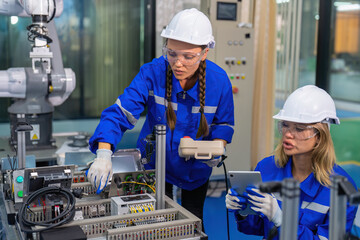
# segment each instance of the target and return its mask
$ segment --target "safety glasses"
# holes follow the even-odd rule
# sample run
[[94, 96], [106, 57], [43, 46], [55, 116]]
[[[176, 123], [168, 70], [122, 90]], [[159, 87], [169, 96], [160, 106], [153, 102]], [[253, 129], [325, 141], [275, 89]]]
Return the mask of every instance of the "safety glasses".
[[170, 49], [165, 46], [162, 49], [162, 53], [164, 58], [171, 64], [173, 64], [177, 62], [178, 60], [185, 66], [192, 66], [200, 62], [203, 55], [205, 51], [205, 49], [198, 53], [189, 52], [185, 51], [175, 50]]
[[307, 140], [315, 136], [319, 133], [317, 129], [314, 127], [310, 125], [295, 123], [293, 123], [285, 121], [279, 121], [278, 124], [278, 128], [280, 135], [284, 135], [289, 131], [294, 137], [295, 138], [299, 140]]

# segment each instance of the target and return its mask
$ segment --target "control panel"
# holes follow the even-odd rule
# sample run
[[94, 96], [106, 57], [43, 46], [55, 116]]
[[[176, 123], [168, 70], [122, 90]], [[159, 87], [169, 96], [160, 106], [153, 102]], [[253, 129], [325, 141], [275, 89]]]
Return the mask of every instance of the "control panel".
[[[208, 59], [214, 62], [226, 71], [231, 82], [232, 86], [234, 102], [235, 130], [231, 144], [227, 145], [226, 155], [228, 156], [225, 162], [228, 169], [241, 170], [250, 170], [251, 162], [251, 137], [252, 119], [254, 80], [253, 52], [254, 48], [254, 29], [250, 27], [248, 23], [241, 23], [241, 12], [242, 2], [235, 0], [223, 0], [219, 1], [209, 0], [203, 0], [201, 3], [202, 11], [207, 14], [212, 24], [214, 37], [216, 42], [215, 49], [211, 49], [208, 55]], [[220, 174], [224, 174], [221, 168], [213, 168], [213, 175]]]
[[12, 176], [12, 180], [13, 196], [16, 209], [19, 204], [25, 202], [26, 198], [32, 193], [44, 187], [55, 186], [70, 189], [72, 181], [72, 174], [74, 171], [75, 165], [67, 166], [55, 166], [47, 167], [31, 168], [13, 171]]
[[24, 170], [15, 170], [13, 173], [13, 184], [14, 202], [17, 203], [21, 203], [23, 202], [24, 192]]

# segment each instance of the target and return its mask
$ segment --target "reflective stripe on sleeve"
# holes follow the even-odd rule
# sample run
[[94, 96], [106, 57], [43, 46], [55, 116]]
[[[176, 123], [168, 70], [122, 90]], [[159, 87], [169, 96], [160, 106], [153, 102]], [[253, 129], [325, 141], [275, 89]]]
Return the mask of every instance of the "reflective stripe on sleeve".
[[124, 108], [122, 107], [120, 99], [117, 99], [115, 103], [119, 106], [121, 110], [124, 114], [129, 122], [133, 125], [135, 126], [137, 122], [137, 119], [128, 111]]
[[324, 237], [325, 236], [318, 235], [320, 240], [328, 240], [328, 238]]
[[318, 204], [320, 203], [310, 202], [303, 201], [301, 207], [303, 209], [309, 209], [316, 212], [323, 214], [326, 214], [328, 212], [329, 208], [329, 206]]

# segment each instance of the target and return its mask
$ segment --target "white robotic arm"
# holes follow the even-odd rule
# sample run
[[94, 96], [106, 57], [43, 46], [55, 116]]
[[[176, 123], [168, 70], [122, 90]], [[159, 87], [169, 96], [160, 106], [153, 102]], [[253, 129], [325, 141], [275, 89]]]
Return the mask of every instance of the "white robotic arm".
[[0, 15], [15, 16], [25, 17], [34, 16], [46, 16], [48, 22], [52, 17], [57, 17], [61, 15], [63, 10], [63, 0], [0, 0]]
[[43, 145], [39, 140], [43, 142], [44, 145], [52, 143], [52, 126], [49, 120], [52, 119], [52, 114], [54, 107], [63, 103], [75, 89], [76, 82], [74, 73], [71, 69], [63, 67], [61, 52], [53, 18], [61, 15], [63, 8], [63, 0], [0, 0], [0, 15], [14, 16], [31, 17], [32, 23], [27, 27], [29, 40], [32, 44], [32, 48], [29, 55], [32, 61], [32, 68], [11, 68], [4, 71], [0, 71], [0, 97], [10, 97], [14, 98], [14, 103], [9, 107], [11, 131], [13, 141], [15, 139], [14, 126], [21, 121], [40, 126], [40, 134], [47, 132], [45, 137], [34, 139], [33, 145]]

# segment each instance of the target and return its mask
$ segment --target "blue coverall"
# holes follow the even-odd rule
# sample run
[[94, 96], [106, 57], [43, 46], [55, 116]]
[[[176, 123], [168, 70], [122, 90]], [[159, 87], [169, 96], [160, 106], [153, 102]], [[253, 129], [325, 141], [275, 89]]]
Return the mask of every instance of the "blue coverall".
[[[300, 185], [299, 217], [298, 238], [300, 240], [318, 239], [323, 240], [329, 239], [328, 233], [329, 231], [329, 222], [330, 214], [329, 210], [330, 202], [330, 189], [320, 184], [315, 178], [312, 172]], [[280, 181], [286, 178], [291, 178], [293, 177], [291, 169], [292, 163], [292, 158], [290, 158], [287, 164], [282, 168], [277, 167], [275, 163], [274, 156], [270, 156], [260, 161], [254, 171], [260, 171], [263, 182], [274, 181]], [[239, 231], [250, 235], [258, 235], [268, 237], [270, 229], [275, 225], [266, 218], [259, 215], [248, 215], [243, 221], [238, 212], [235, 212], [235, 216], [237, 225]], [[352, 226], [356, 213], [357, 207], [347, 205], [346, 231], [349, 232]], [[333, 169], [334, 174], [345, 176], [353, 185], [356, 189], [355, 181], [339, 166], [335, 165]], [[277, 199], [280, 207], [281, 207], [281, 203], [280, 199]], [[279, 235], [277, 235], [275, 239], [279, 239]], [[278, 232], [281, 233], [280, 228]]]
[[[166, 99], [166, 81], [167, 63], [164, 58], [160, 57], [142, 66], [139, 72], [131, 83], [119, 97], [114, 104], [103, 111], [101, 117], [100, 122], [89, 142], [91, 151], [95, 153], [98, 147], [98, 142], [106, 142], [111, 144], [113, 152], [125, 131], [134, 127], [142, 112], [147, 107], [146, 119], [141, 131], [137, 145], [145, 155], [145, 147], [144, 138], [153, 132], [154, 127], [158, 124], [166, 124], [166, 107], [168, 103]], [[185, 92], [173, 74], [172, 85], [172, 93], [171, 97], [172, 105], [177, 117], [175, 129], [171, 131], [167, 126], [166, 135], [166, 181], [186, 190], [192, 190], [205, 184], [211, 175], [212, 169], [202, 162], [191, 159], [187, 161], [179, 156], [178, 149], [181, 137], [189, 136], [195, 140], [200, 121], [199, 85], [198, 80], [193, 87]], [[211, 140], [216, 138], [225, 140], [230, 144], [234, 130], [234, 109], [231, 83], [225, 71], [211, 61], [206, 60], [206, 88], [204, 112], [209, 126], [209, 135], [203, 139]], [[155, 168], [154, 158], [145, 168]]]

